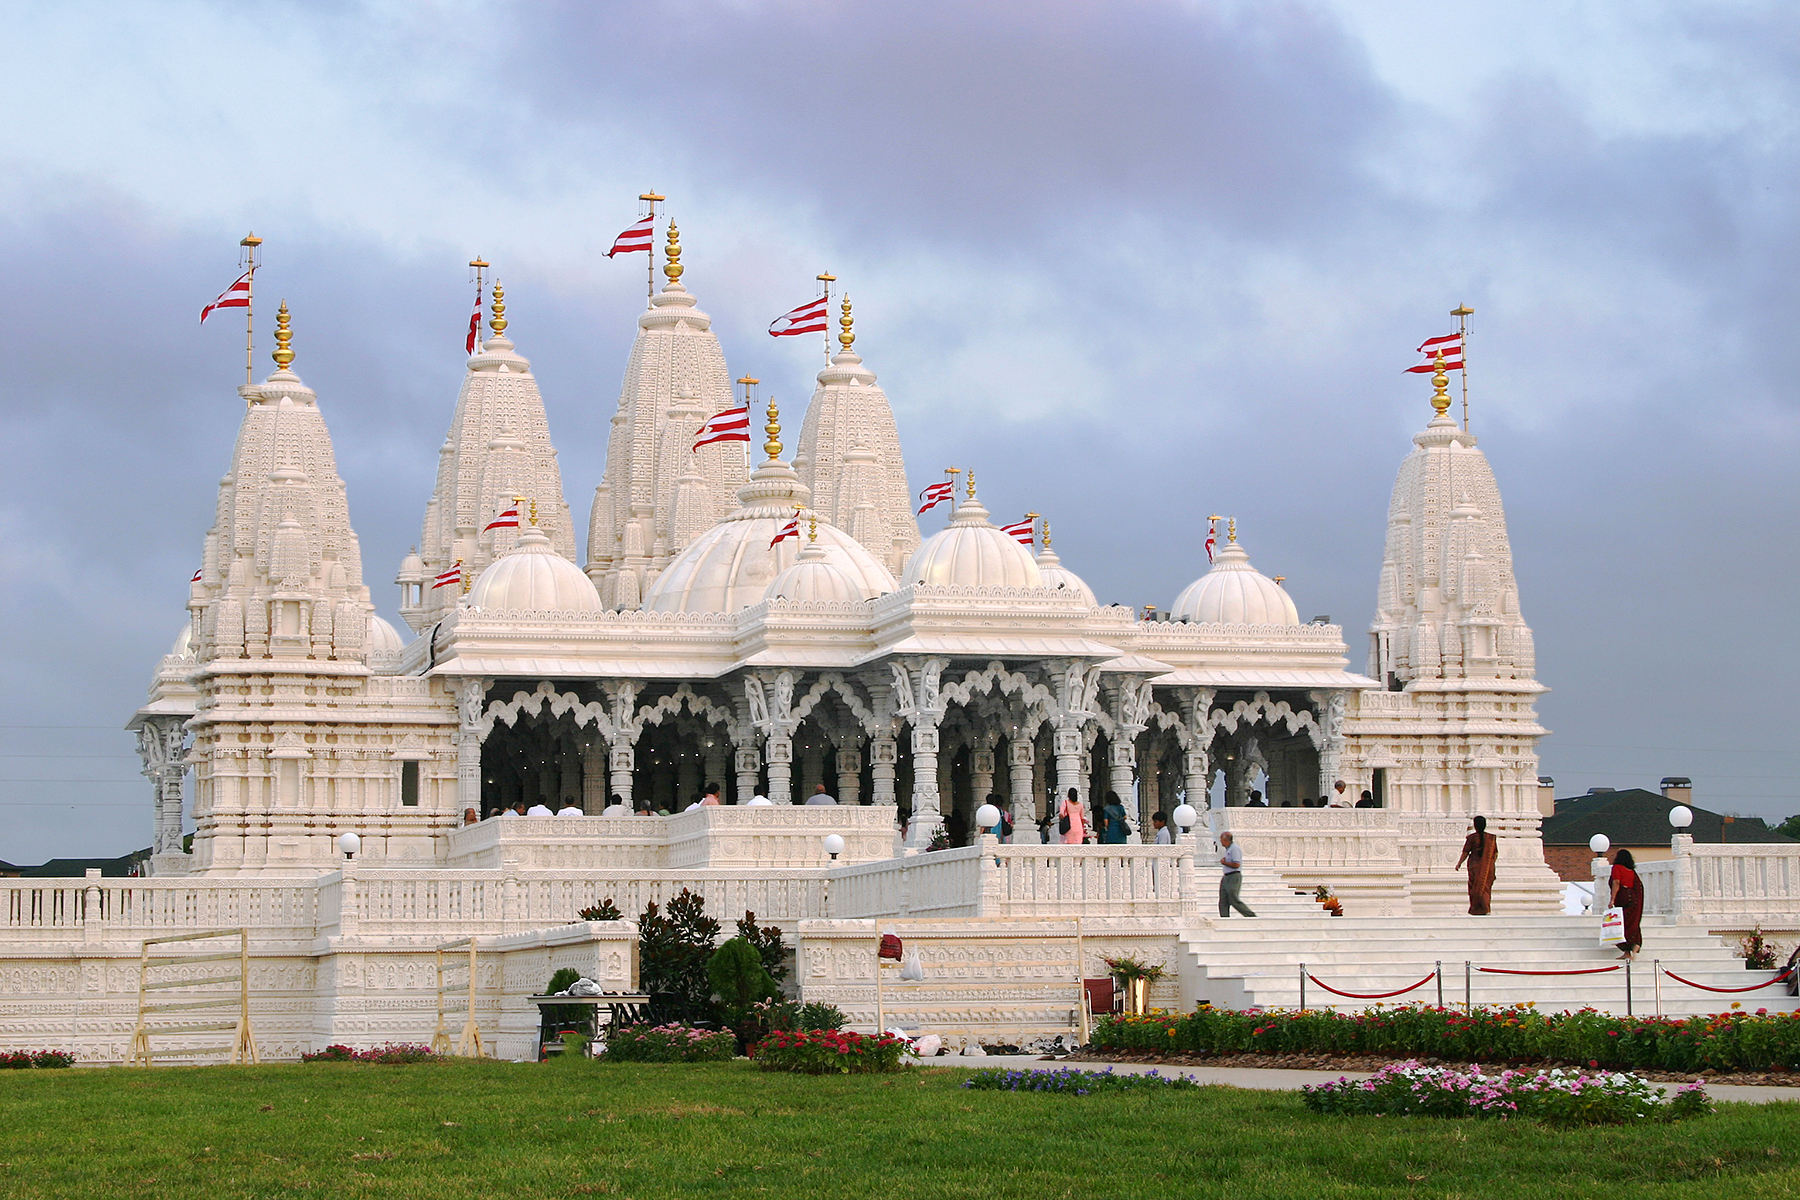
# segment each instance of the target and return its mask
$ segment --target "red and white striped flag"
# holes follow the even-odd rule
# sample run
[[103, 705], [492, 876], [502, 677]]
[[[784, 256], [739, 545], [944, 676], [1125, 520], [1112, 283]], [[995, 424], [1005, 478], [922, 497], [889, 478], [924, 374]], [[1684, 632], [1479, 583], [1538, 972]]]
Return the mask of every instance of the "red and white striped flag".
[[203, 575], [203, 568], [195, 570], [190, 583], [198, 583], [202, 581]]
[[223, 292], [210, 304], [203, 308], [199, 319], [202, 324], [215, 309], [223, 308], [250, 307], [251, 279], [253, 272], [247, 271]]
[[945, 481], [928, 486], [920, 494], [921, 506], [918, 510], [918, 516], [934, 507], [953, 498], [955, 484], [951, 481]]
[[617, 254], [651, 250], [654, 242], [654, 216], [647, 216], [620, 233], [606, 256], [610, 258]]
[[779, 543], [790, 538], [798, 539], [799, 534], [798, 523], [799, 514], [796, 510], [795, 518], [786, 523], [769, 543], [771, 549]]
[[463, 568], [460, 559], [452, 568], [436, 576], [432, 590], [437, 590], [446, 587], [460, 584], [463, 576]]
[[466, 353], [472, 355], [476, 349], [482, 302], [482, 295], [479, 286], [476, 292], [472, 314], [469, 323], [466, 342]]
[[1426, 362], [1406, 369], [1406, 373], [1429, 373], [1436, 370], [1436, 356], [1441, 353], [1445, 360], [1444, 366], [1446, 370], [1463, 370], [1463, 346], [1461, 333], [1428, 339], [1418, 347], [1418, 352], [1425, 356]]
[[516, 500], [510, 507], [499, 513], [495, 519], [484, 527], [484, 532], [504, 528], [519, 528], [519, 508]]
[[829, 296], [819, 296], [788, 312], [771, 323], [768, 332], [773, 337], [789, 336], [825, 331], [828, 327], [827, 311], [829, 302]]
[[735, 441], [750, 442], [748, 409], [747, 404], [717, 413], [710, 417], [696, 433], [693, 450], [718, 442]]
[[1016, 523], [1000, 527], [1001, 531], [1027, 547], [1035, 544], [1035, 517], [1028, 517]]
[[1210, 565], [1214, 560], [1216, 541], [1216, 524], [1218, 517], [1209, 517], [1209, 525], [1204, 545]]

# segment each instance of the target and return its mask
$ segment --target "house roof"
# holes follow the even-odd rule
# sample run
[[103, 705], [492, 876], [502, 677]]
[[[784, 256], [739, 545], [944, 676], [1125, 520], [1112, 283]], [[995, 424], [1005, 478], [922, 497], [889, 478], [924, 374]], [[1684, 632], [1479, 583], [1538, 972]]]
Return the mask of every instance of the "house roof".
[[149, 859], [151, 855], [150, 847], [145, 849], [115, 858], [55, 858], [37, 866], [19, 868], [20, 877], [81, 878], [87, 869], [98, 868], [103, 877], [126, 877], [131, 875], [135, 866]]
[[[1542, 831], [1544, 845], [1586, 845], [1593, 834], [1605, 834], [1615, 846], [1665, 846], [1673, 833], [1667, 815], [1678, 803], [1661, 794], [1641, 789], [1628, 789], [1555, 800], [1555, 814], [1543, 820]], [[1774, 843], [1795, 841], [1768, 828], [1763, 819], [1754, 817], [1731, 817], [1689, 804], [1694, 819], [1687, 831], [1697, 843]]]

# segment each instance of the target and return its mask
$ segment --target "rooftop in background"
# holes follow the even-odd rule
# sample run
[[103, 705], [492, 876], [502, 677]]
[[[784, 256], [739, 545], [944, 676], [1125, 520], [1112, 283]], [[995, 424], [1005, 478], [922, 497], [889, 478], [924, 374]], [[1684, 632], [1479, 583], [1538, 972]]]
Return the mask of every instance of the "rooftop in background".
[[1541, 826], [1545, 846], [1570, 845], [1585, 847], [1593, 834], [1605, 834], [1614, 846], [1635, 847], [1646, 846], [1667, 847], [1674, 832], [1667, 815], [1679, 803], [1686, 803], [1693, 813], [1693, 823], [1686, 831], [1698, 843], [1770, 843], [1795, 841], [1770, 829], [1761, 817], [1728, 817], [1669, 795], [1635, 788], [1594, 792], [1582, 796], [1554, 801], [1554, 815], [1545, 818]]
[[115, 858], [55, 858], [37, 866], [28, 866], [0, 863], [0, 875], [29, 878], [82, 878], [88, 869], [98, 869], [103, 877], [128, 877], [141, 873], [141, 864], [148, 860], [152, 849], [147, 848]]

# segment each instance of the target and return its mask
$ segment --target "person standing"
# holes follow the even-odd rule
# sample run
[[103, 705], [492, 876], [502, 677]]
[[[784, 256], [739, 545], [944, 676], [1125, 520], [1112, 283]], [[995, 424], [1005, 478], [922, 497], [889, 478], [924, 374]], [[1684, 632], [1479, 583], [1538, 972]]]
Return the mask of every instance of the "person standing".
[[1154, 844], [1161, 845], [1173, 844], [1172, 834], [1168, 827], [1168, 819], [1165, 813], [1159, 811], [1152, 816], [1152, 823], [1155, 831]]
[[1242, 871], [1242, 852], [1234, 843], [1234, 837], [1230, 831], [1220, 833], [1219, 840], [1223, 853], [1219, 860], [1223, 873], [1221, 877], [1219, 895], [1219, 913], [1221, 918], [1228, 917], [1233, 908], [1246, 917], [1256, 917], [1255, 913], [1241, 901]]
[[1489, 915], [1491, 910], [1491, 894], [1497, 871], [1497, 837], [1486, 832], [1486, 818], [1477, 814], [1473, 819], [1473, 831], [1467, 836], [1456, 866], [1460, 870], [1467, 861], [1469, 908], [1470, 915]]
[[1645, 895], [1645, 890], [1635, 870], [1634, 858], [1628, 849], [1620, 849], [1616, 854], [1610, 874], [1611, 905], [1623, 911], [1624, 940], [1621, 944], [1620, 960], [1633, 960], [1642, 945], [1641, 920]]
[[721, 791], [721, 786], [714, 782], [708, 782], [704, 787], [700, 805], [705, 806], [722, 806]]
[[806, 806], [833, 806], [837, 804], [836, 799], [830, 794], [824, 782], [820, 782], [815, 785], [815, 793], [804, 802]]
[[1130, 831], [1126, 812], [1120, 799], [1116, 792], [1108, 791], [1106, 795], [1104, 804], [1101, 811], [1100, 832], [1100, 841], [1104, 844], [1126, 844]]
[[1061, 842], [1066, 845], [1079, 845], [1085, 841], [1088, 833], [1088, 826], [1077, 788], [1072, 787], [1067, 790], [1067, 796], [1059, 803], [1057, 811], [1057, 827]]

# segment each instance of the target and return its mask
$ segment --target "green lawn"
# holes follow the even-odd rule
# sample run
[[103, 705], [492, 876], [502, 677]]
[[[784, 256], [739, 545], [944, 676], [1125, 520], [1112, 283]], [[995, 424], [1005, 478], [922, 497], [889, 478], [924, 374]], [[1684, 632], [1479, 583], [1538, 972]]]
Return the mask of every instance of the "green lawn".
[[385, 1067], [347, 1064], [0, 1072], [0, 1196], [213, 1199], [304, 1195], [341, 1197], [690, 1197], [765, 1193], [785, 1197], [1083, 1197], [1233, 1196], [1241, 1199], [1399, 1196], [1573, 1198], [1585, 1196], [1747, 1198], [1800, 1195], [1800, 1105], [1725, 1105], [1719, 1115], [1670, 1126], [1556, 1132], [1524, 1123], [1312, 1117], [1293, 1094], [1213, 1088], [1187, 1093], [1066, 1097], [962, 1091], [960, 1070], [915, 1070], [899, 1076], [811, 1078], [762, 1074], [741, 1063], [679, 1066], [463, 1063]]

